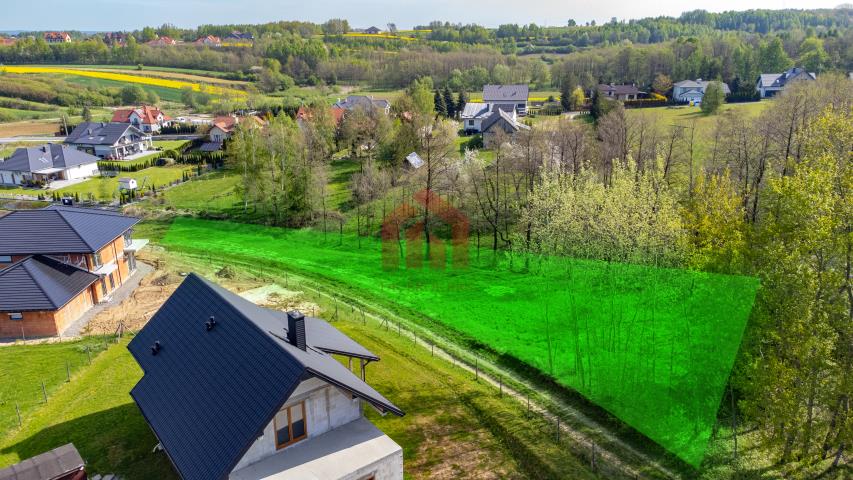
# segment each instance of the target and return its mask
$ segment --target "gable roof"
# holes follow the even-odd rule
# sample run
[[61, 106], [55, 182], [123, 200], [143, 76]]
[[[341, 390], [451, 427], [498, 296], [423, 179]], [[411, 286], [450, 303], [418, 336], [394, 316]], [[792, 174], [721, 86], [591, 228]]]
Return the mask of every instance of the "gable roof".
[[815, 73], [809, 72], [800, 67], [794, 67], [782, 73], [759, 74], [759, 87], [769, 88], [770, 87], [781, 88], [785, 86], [788, 81], [805, 76], [806, 79], [813, 80], [817, 79]]
[[76, 127], [66, 138], [65, 143], [74, 144], [97, 145], [115, 145], [125, 134], [134, 134], [142, 137], [147, 135], [129, 123], [122, 123], [112, 122], [108, 123], [88, 122], [83, 122]]
[[267, 122], [260, 118], [254, 115], [243, 116], [241, 117], [236, 117], [232, 115], [224, 116], [215, 117], [212, 125], [222, 130], [227, 133], [232, 133], [236, 128], [238, 124], [244, 126], [265, 126]]
[[74, 446], [70, 443], [30, 458], [4, 469], [0, 469], [0, 480], [49, 480], [62, 477], [71, 473], [82, 471], [84, 467], [84, 461]]
[[634, 94], [634, 95], [642, 93], [635, 85], [631, 84], [622, 84], [618, 85], [612, 84], [600, 84], [598, 87], [599, 91], [603, 93], [612, 93], [616, 95], [625, 95]]
[[0, 271], [0, 312], [41, 311], [52, 311], [61, 308], [98, 280], [99, 276], [40, 254], [23, 259]]
[[59, 206], [50, 206], [43, 209], [33, 210], [18, 210], [0, 218], [0, 255], [58, 254], [77, 253], [95, 253], [139, 222], [138, 218], [126, 216], [119, 213], [104, 210]]
[[469, 102], [465, 104], [465, 105], [460, 115], [460, 118], [467, 119], [474, 119], [478, 118], [485, 117], [489, 114], [489, 105], [485, 103]]
[[357, 107], [363, 107], [367, 108], [372, 107], [383, 109], [390, 107], [390, 101], [383, 99], [375, 99], [372, 97], [364, 95], [351, 95], [342, 100], [338, 100], [333, 107], [346, 110], [351, 110]]
[[4, 161], [0, 161], [0, 170], [23, 172], [42, 172], [48, 170], [60, 170], [86, 164], [98, 163], [99, 158], [66, 145], [56, 144], [47, 144], [37, 147], [19, 148], [15, 150], [13, 154]]
[[[686, 89], [696, 89], [700, 90], [703, 94], [708, 85], [715, 80], [706, 80], [698, 79], [694, 80], [686, 79], [672, 85], [675, 87]], [[726, 95], [731, 94], [731, 91], [727, 83], [720, 81], [719, 82], [722, 86], [723, 90]]]
[[[257, 305], [192, 273], [185, 280], [127, 347], [145, 373], [130, 392], [181, 477], [186, 480], [214, 480], [226, 478], [301, 381], [315, 376], [361, 398], [380, 410], [402, 415], [402, 411], [325, 352], [322, 348], [343, 349], [351, 354], [372, 355], [366, 349], [356, 352], [356, 344], [322, 320], [306, 318], [306, 351], [287, 342], [286, 315]], [[209, 331], [204, 327], [211, 315], [217, 324]], [[155, 356], [150, 349], [156, 340], [162, 347]]]
[[137, 108], [121, 109], [115, 110], [113, 115], [112, 122], [123, 123], [129, 123], [131, 114], [136, 113], [140, 118], [142, 124], [149, 124], [147, 125], [159, 124], [158, 117], [162, 115], [164, 121], [172, 119], [159, 109], [160, 108], [144, 105]]
[[523, 129], [529, 129], [529, 127], [520, 123], [512, 117], [512, 115], [503, 109], [494, 109], [492, 115], [482, 122], [481, 131], [484, 133], [500, 122], [505, 122], [504, 124], [508, 126], [511, 130], [516, 131]]
[[483, 98], [484, 102], [526, 102], [529, 95], [529, 86], [525, 84], [515, 84], [513, 85], [485, 85], [483, 88]]

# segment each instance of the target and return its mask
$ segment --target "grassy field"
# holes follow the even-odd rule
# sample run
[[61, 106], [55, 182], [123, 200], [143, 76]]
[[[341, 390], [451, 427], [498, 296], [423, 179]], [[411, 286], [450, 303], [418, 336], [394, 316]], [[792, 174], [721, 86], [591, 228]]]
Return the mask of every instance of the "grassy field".
[[104, 344], [101, 338], [92, 337], [83, 340], [41, 345], [34, 347], [26, 345], [16, 345], [0, 348], [0, 439], [18, 425], [16, 406], [19, 410], [22, 418], [26, 419], [36, 410], [44, 405], [44, 393], [48, 395], [48, 403], [52, 402], [53, 395], [67, 381], [69, 373], [73, 379], [83, 367], [88, 366], [90, 355], [93, 360], [104, 350]]
[[[524, 266], [524, 259], [500, 258], [492, 267], [491, 256], [481, 264], [472, 260], [467, 268], [439, 269], [413, 268], [388, 270], [379, 244], [368, 238], [358, 242], [354, 237], [331, 235], [325, 245], [321, 234], [311, 231], [293, 231], [249, 225], [177, 219], [162, 241], [167, 248], [238, 256], [253, 262], [268, 262], [320, 276], [356, 292], [411, 311], [469, 340], [471, 344], [515, 358], [585, 396], [690, 464], [700, 464], [715, 421], [715, 417], [751, 306], [757, 284], [754, 280], [677, 270], [578, 260], [533, 259], [527, 274], [516, 271]], [[388, 252], [393, 263], [399, 261], [398, 245], [392, 244]], [[207, 238], [202, 247], [196, 239]]]
[[167, 205], [179, 210], [188, 210], [198, 212], [203, 211], [207, 212], [224, 213], [232, 212], [242, 207], [240, 196], [234, 191], [241, 177], [237, 174], [229, 171], [220, 171], [198, 177], [175, 187], [163, 193], [162, 197]]

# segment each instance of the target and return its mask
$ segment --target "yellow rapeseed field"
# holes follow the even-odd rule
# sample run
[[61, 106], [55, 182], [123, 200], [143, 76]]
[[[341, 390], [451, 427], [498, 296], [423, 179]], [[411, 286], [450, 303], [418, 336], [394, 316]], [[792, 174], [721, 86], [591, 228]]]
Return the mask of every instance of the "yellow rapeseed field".
[[379, 38], [390, 39], [395, 39], [399, 40], [412, 41], [416, 40], [415, 38], [396, 35], [387, 34], [383, 33], [378, 34], [358, 33], [347, 33], [343, 36], [352, 37]]
[[177, 89], [191, 88], [196, 91], [203, 91], [217, 95], [229, 95], [244, 96], [246, 92], [239, 90], [185, 81], [150, 77], [120, 73], [102, 72], [70, 68], [29, 66], [0, 66], [0, 71], [21, 74], [57, 74], [74, 75], [130, 83], [135, 83]]

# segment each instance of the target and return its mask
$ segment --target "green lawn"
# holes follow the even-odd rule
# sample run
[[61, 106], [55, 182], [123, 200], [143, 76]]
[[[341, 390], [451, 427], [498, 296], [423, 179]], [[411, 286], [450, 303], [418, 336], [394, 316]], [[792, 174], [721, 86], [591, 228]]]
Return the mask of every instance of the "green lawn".
[[472, 247], [467, 267], [445, 269], [418, 268], [384, 269], [388, 261], [399, 264], [401, 254], [395, 242], [384, 257], [381, 247], [373, 238], [330, 235], [326, 244], [321, 233], [308, 230], [297, 231], [224, 222], [213, 222], [178, 218], [161, 242], [170, 249], [231, 255], [259, 264], [270, 263], [320, 276], [354, 292], [405, 310], [473, 346], [519, 361], [581, 394], [690, 464], [699, 465], [716, 419], [716, 412], [748, 318], [757, 285], [753, 279], [679, 270], [571, 259], [531, 258], [528, 272], [518, 271], [528, 264], [524, 258], [500, 257], [493, 266], [488, 252], [478, 263], [479, 254]]
[[132, 84], [120, 81], [66, 74], [56, 74], [52, 73], [42, 75], [51, 75], [61, 78], [67, 82], [87, 86], [93, 88], [101, 88], [105, 87], [120, 88], [130, 85], [137, 85], [146, 91], [152, 91], [156, 93], [161, 100], [176, 102], [181, 102], [182, 91], [178, 89], [164, 87], [137, 83]]
[[166, 204], [180, 210], [203, 211], [225, 213], [241, 208], [241, 198], [235, 190], [241, 177], [236, 173], [227, 170], [207, 174], [172, 188], [163, 194]]
[[170, 141], [166, 140], [162, 140], [160, 141], [154, 141], [153, 143], [154, 147], [159, 148], [165, 151], [170, 150], [180, 150], [191, 142], [187, 140], [174, 140]]
[[107, 201], [118, 197], [118, 177], [128, 177], [136, 179], [140, 187], [154, 185], [159, 188], [182, 178], [185, 171], [194, 172], [194, 167], [177, 165], [166, 167], [153, 167], [134, 172], [121, 172], [119, 176], [111, 178], [107, 177], [97, 177], [58, 191], [61, 195], [68, 195], [79, 194], [82, 201], [91, 195], [98, 200]]
[[16, 405], [24, 419], [28, 419], [32, 412], [44, 405], [44, 393], [41, 386], [43, 381], [50, 404], [54, 393], [66, 382], [69, 371], [74, 378], [83, 366], [88, 365], [89, 353], [94, 360], [104, 349], [104, 342], [99, 338], [92, 337], [84, 340], [40, 345], [36, 347], [21, 345], [0, 347], [0, 439], [18, 424]]

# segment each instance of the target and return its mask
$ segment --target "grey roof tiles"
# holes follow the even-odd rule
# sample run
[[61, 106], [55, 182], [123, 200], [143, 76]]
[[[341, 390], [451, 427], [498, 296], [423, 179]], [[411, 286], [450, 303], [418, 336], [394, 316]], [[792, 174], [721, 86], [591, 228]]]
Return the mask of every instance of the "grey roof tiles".
[[97, 163], [99, 158], [66, 145], [56, 144], [46, 144], [38, 147], [20, 148], [16, 149], [11, 156], [0, 162], [0, 170], [23, 172], [38, 172], [53, 169], [65, 169], [86, 164]]
[[39, 255], [25, 258], [0, 271], [0, 312], [47, 311], [57, 310], [65, 305], [98, 280], [99, 276], [48, 257]]
[[77, 253], [94, 253], [121, 235], [138, 222], [138, 218], [126, 216], [119, 213], [103, 210], [58, 206], [51, 206], [43, 209], [33, 210], [19, 210], [0, 218], [0, 255], [58, 254]]

